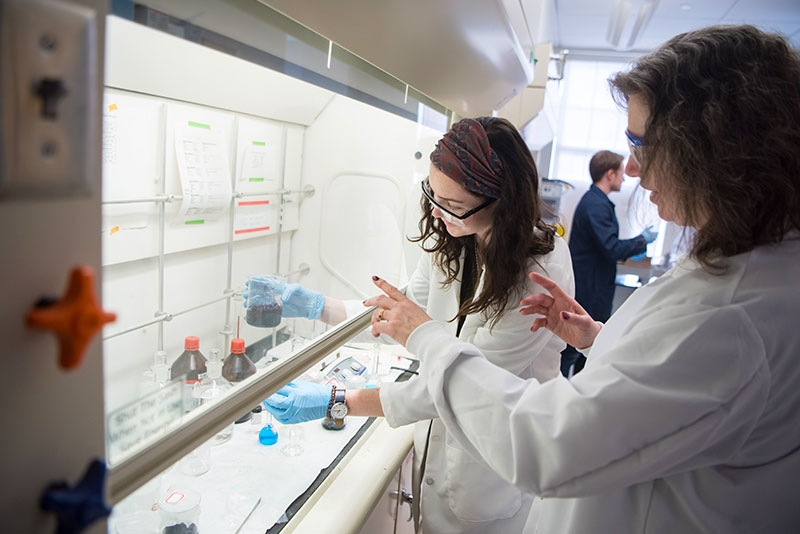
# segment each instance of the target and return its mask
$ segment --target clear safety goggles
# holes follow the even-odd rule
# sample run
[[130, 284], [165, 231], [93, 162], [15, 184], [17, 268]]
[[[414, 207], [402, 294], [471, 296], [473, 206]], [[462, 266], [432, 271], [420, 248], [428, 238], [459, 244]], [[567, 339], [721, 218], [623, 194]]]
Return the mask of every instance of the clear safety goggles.
[[630, 131], [626, 129], [625, 132], [629, 150], [631, 156], [638, 165], [641, 165], [644, 148], [643, 138], [633, 135]]
[[435, 200], [433, 191], [430, 186], [428, 177], [421, 184], [423, 194], [432, 205], [439, 210], [442, 219], [451, 224], [459, 226], [467, 226], [463, 221], [493, 203], [497, 199], [490, 199], [478, 206], [461, 213], [457, 213], [443, 206]]

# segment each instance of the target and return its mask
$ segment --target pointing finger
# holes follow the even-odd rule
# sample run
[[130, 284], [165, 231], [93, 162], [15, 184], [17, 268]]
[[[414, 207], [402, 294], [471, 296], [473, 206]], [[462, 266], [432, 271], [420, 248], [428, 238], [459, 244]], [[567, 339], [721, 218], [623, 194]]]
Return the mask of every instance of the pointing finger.
[[560, 287], [559, 285], [552, 280], [538, 273], [532, 271], [528, 273], [528, 277], [550, 293], [554, 298], [565, 297], [569, 297]]
[[377, 295], [369, 298], [363, 301], [363, 304], [368, 307], [373, 306], [388, 309], [392, 309], [393, 305], [396, 304], [396, 301], [387, 296], [383, 295]]
[[391, 298], [394, 300], [402, 300], [406, 296], [394, 286], [390, 284], [386, 281], [376, 276], [372, 276], [373, 283]]

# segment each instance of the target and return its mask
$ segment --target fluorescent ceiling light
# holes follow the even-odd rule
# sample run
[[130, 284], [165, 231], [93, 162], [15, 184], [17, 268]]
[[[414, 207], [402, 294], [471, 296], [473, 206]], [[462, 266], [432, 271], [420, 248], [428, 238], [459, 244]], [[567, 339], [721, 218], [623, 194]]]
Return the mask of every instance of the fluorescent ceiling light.
[[606, 39], [612, 46], [617, 47], [619, 43], [622, 32], [627, 20], [627, 15], [631, 5], [629, 1], [625, 0], [615, 0], [610, 19]]
[[651, 0], [642, 4], [638, 13], [637, 18], [627, 43], [627, 48], [631, 49], [638, 38], [640, 34], [646, 27], [649, 23], [658, 4], [659, 0]]
[[[628, 22], [628, 15], [633, 6], [631, 0], [615, 0], [610, 16], [606, 39], [614, 48], [621, 49], [620, 42]], [[660, 0], [645, 0], [639, 3], [636, 19], [626, 42], [625, 48], [629, 49], [633, 47], [635, 43], [649, 23]]]

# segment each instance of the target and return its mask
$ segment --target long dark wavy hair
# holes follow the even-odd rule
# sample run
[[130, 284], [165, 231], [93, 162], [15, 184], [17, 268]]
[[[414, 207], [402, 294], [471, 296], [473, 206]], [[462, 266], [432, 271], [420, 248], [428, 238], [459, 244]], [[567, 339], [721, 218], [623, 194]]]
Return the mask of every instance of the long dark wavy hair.
[[749, 25], [737, 26], [714, 26], [676, 36], [654, 52], [635, 61], [628, 72], [615, 75], [609, 81], [615, 100], [624, 108], [632, 94], [645, 99], [650, 112], [645, 131], [641, 176], [651, 173], [675, 192], [681, 216], [686, 224], [698, 229], [691, 253], [708, 272], [725, 273], [728, 257], [749, 251], [758, 245], [780, 242], [789, 231], [800, 228], [800, 58], [779, 35], [765, 33]]
[[422, 216], [418, 225], [421, 235], [408, 238], [413, 242], [420, 242], [424, 251], [434, 254], [434, 263], [446, 276], [445, 288], [457, 279], [461, 266], [461, 255], [476, 259], [476, 266], [484, 266], [484, 282], [480, 294], [474, 295], [480, 278], [473, 276], [467, 294], [470, 298], [463, 301], [457, 316], [485, 312], [490, 318], [490, 327], [494, 324], [511, 299], [517, 301], [528, 270], [528, 262], [554, 250], [555, 229], [542, 220], [543, 204], [539, 196], [539, 177], [531, 152], [515, 127], [506, 119], [491, 117], [475, 118], [484, 127], [491, 147], [504, 164], [500, 197], [493, 203], [494, 217], [485, 243], [479, 247], [474, 235], [455, 238], [448, 233], [443, 222], [432, 215], [433, 208], [424, 196], [421, 197]]

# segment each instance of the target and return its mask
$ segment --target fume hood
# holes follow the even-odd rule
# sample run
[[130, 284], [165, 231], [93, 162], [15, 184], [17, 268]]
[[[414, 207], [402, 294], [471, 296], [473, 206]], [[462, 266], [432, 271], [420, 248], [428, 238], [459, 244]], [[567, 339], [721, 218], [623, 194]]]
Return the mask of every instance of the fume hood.
[[[57, 489], [91, 487], [118, 509], [109, 525], [121, 527], [127, 511], [149, 513], [132, 502], [158, 480], [286, 382], [355, 351], [388, 356], [401, 375], [412, 363], [393, 344], [376, 342], [366, 331], [370, 310], [332, 327], [306, 319], [285, 320], [275, 329], [257, 329], [241, 321], [243, 282], [252, 274], [271, 274], [357, 303], [375, 291], [368, 275], [377, 274], [402, 286], [420, 251], [404, 238], [416, 232], [421, 181], [428, 172], [428, 155], [454, 114], [489, 114], [530, 83], [532, 71], [497, 3], [403, 2], [392, 34], [409, 44], [425, 43], [424, 49], [405, 49], [394, 65], [345, 48], [334, 37], [321, 35], [254, 0], [149, 0], [114, 3], [115, 15], [105, 19], [105, 1], [86, 3], [97, 30], [96, 132], [65, 141], [100, 147], [91, 163], [86, 198], [3, 199], [4, 248], [23, 255], [5, 276], [4, 338], [20, 352], [8, 369], [15, 379], [3, 398], [18, 405], [18, 419], [37, 423], [23, 426], [4, 445], [3, 476], [16, 482], [14, 499], [3, 499], [9, 529], [52, 532], [56, 517], [38, 509], [42, 493], [50, 484]], [[290, 514], [325, 515], [326, 490], [368, 461], [370, 450], [384, 455], [380, 469], [361, 487], [364, 503], [351, 520], [356, 524], [385, 501], [384, 490], [394, 490], [393, 518], [398, 518], [400, 487], [390, 485], [412, 443], [409, 429], [394, 431], [353, 419], [351, 430], [363, 423], [370, 446], [346, 443], [325, 466], [325, 476], [302, 494], [313, 510], [268, 508], [278, 501], [252, 500], [249, 487], [239, 487], [220, 495], [223, 486], [206, 477], [208, 513], [224, 508], [256, 529], [281, 528]], [[74, 265], [87, 266], [97, 277], [84, 280], [115, 318], [90, 344], [82, 364], [71, 370], [58, 368], [53, 335], [21, 327], [26, 309], [72, 293], [63, 288]], [[166, 351], [168, 365], [183, 351], [185, 337], [200, 337], [200, 351], [220, 350], [225, 356], [234, 339], [244, 339], [259, 373], [237, 384], [228, 398], [183, 413], [183, 380], [159, 381], [155, 356]], [[229, 461], [235, 476], [212, 475], [230, 480], [258, 480], [255, 470], [274, 465], [293, 475], [291, 458], [271, 464], [255, 435], [240, 424], [236, 431], [261, 461]], [[320, 443], [321, 428], [314, 427], [309, 448]], [[477, 38], [463, 27], [481, 19]], [[63, 438], [55, 450], [47, 431]], [[390, 24], [376, 12], [376, 29]], [[105, 531], [102, 519], [89, 531]], [[203, 183], [188, 178], [202, 170]], [[454, 70], [448, 77], [441, 69], [450, 63]], [[351, 23], [363, 26], [363, 18], [351, 17]], [[431, 45], [440, 39], [451, 48]]]
[[[179, 21], [190, 21], [192, 25], [222, 36], [236, 36], [236, 40], [253, 48], [253, 55], [263, 51], [329, 77], [331, 58], [352, 63], [352, 56], [364, 61], [383, 74], [385, 84], [401, 97], [395, 103], [403, 107], [409, 96], [420, 95], [460, 116], [488, 115], [501, 108], [533, 81], [536, 51], [521, 47], [503, 1], [447, 0], [433, 2], [414, 0], [383, 2], [309, 0], [301, 2], [278, 0], [199, 0], [195, 1], [141, 0], [138, 4], [147, 6]], [[289, 18], [280, 25], [291, 36], [284, 42], [271, 42], [261, 29], [265, 20], [271, 22], [281, 18], [278, 12]], [[202, 43], [244, 57], [236, 44], [225, 38], [215, 40], [206, 36]], [[345, 84], [370, 92], [374, 89], [352, 78]], [[182, 31], [176, 22], [173, 30]]]

